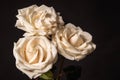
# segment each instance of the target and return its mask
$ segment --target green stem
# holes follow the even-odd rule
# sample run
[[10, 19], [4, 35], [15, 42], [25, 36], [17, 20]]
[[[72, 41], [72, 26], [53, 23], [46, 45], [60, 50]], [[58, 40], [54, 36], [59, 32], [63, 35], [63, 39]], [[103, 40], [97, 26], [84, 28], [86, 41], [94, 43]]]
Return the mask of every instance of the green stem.
[[61, 57], [60, 67], [59, 70], [56, 80], [61, 80], [62, 72], [64, 62], [65, 58], [63, 57]]
[[39, 80], [39, 77], [38, 77], [34, 79], [30, 79], [33, 80]]

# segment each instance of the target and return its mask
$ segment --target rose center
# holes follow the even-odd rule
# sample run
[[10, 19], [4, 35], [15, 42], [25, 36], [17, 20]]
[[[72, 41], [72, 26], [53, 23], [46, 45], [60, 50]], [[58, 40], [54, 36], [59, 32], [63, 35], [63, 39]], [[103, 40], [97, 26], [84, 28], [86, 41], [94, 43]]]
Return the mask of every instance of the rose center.
[[81, 36], [76, 34], [70, 38], [69, 41], [73, 46], [77, 47], [84, 43], [84, 39], [83, 41], [82, 37], [79, 37]]
[[33, 64], [38, 63], [39, 59], [39, 50], [35, 49], [32, 51], [28, 50], [27, 52], [26, 50], [26, 54], [25, 57], [27, 62], [31, 64]]

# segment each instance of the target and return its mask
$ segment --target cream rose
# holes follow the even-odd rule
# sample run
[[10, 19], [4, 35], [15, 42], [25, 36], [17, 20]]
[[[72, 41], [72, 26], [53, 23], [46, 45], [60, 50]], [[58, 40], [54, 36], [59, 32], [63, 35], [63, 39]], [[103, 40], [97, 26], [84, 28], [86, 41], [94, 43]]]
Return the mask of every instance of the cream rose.
[[42, 36], [32, 36], [34, 37], [30, 37], [20, 38], [17, 43], [14, 44], [14, 48], [13, 50], [14, 56], [16, 60], [16, 67], [31, 78], [35, 78], [48, 71], [52, 68], [52, 65], [56, 62], [57, 58], [57, 52], [56, 48], [46, 37]]
[[33, 5], [26, 8], [20, 9], [19, 8], [17, 17], [18, 19], [16, 23], [16, 27], [23, 30], [27, 32], [25, 35], [25, 36], [36, 35], [49, 35], [54, 34], [56, 30], [59, 26], [64, 24], [64, 23], [61, 16], [59, 16], [59, 13], [56, 13], [53, 7], [48, 7], [44, 5], [41, 5], [39, 8], [37, 5]]
[[70, 60], [75, 60], [79, 61], [80, 60], [90, 53], [95, 50], [96, 46], [93, 42], [92, 44], [92, 37], [89, 33], [84, 31], [81, 29], [79, 28], [81, 27], [77, 27], [70, 23], [64, 26], [66, 27], [62, 29], [57, 31], [54, 37], [53, 36], [53, 41], [55, 44], [56, 46], [57, 44], [58, 51], [61, 55]]

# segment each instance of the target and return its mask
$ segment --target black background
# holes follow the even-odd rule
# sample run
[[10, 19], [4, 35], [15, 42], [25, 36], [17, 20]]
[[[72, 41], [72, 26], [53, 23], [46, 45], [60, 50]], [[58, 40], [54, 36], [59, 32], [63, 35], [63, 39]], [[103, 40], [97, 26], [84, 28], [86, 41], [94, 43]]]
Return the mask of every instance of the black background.
[[20, 72], [15, 66], [15, 58], [14, 60], [12, 49], [13, 51], [13, 42], [16, 42], [21, 36], [22, 38], [23, 31], [19, 30], [14, 26], [17, 18], [15, 17], [17, 14], [17, 9], [20, 9], [31, 5], [36, 4], [39, 6], [42, 4], [44, 4], [48, 6], [53, 6], [57, 12], [60, 12], [65, 22], [67, 23], [71, 22], [77, 26], [81, 26], [83, 30], [87, 31], [93, 35], [93, 41], [97, 46], [96, 50], [91, 54], [84, 59], [78, 62], [72, 61], [68, 61], [67, 60], [66, 65], [71, 63], [75, 65], [78, 64], [80, 65], [82, 69], [81, 76], [79, 80], [120, 80], [120, 74], [119, 70], [120, 66], [119, 67], [120, 61], [120, 51], [118, 50], [120, 47], [119, 48], [120, 38], [119, 30], [120, 24], [120, 12], [119, 2], [115, 1], [99, 0], [2, 0], [0, 3], [0, 52], [0, 80], [29, 80], [29, 78], [25, 75]]

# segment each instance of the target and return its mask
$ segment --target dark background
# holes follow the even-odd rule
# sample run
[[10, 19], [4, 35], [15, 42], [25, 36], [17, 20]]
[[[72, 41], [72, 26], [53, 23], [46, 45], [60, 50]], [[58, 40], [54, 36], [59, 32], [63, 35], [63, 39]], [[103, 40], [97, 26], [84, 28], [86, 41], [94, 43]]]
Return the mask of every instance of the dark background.
[[70, 22], [76, 25], [76, 26], [80, 26], [83, 30], [87, 31], [93, 35], [93, 41], [97, 46], [96, 50], [91, 54], [89, 55], [84, 59], [78, 62], [74, 61], [67, 61], [65, 66], [70, 64], [79, 65], [80, 65], [82, 70], [81, 72], [81, 76], [79, 80], [120, 80], [120, 65], [119, 67], [120, 61], [120, 51], [118, 50], [120, 47], [119, 48], [120, 42], [120, 33], [119, 35], [120, 29], [119, 31], [120, 23], [120, 12], [119, 2], [114, 0], [109, 1], [105, 0], [4, 0], [0, 1], [0, 80], [29, 80], [29, 78], [16, 68], [15, 63], [15, 58], [14, 60], [12, 49], [13, 51], [13, 42], [15, 42], [21, 37], [22, 37], [23, 32], [14, 27], [17, 19], [15, 16], [17, 15], [17, 9], [20, 9], [31, 5], [36, 4], [39, 6], [42, 4], [44, 4], [48, 6], [53, 6], [57, 12], [60, 12], [63, 18], [66, 23]]

